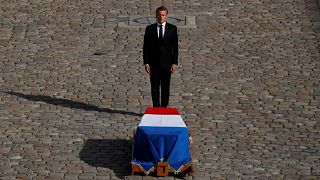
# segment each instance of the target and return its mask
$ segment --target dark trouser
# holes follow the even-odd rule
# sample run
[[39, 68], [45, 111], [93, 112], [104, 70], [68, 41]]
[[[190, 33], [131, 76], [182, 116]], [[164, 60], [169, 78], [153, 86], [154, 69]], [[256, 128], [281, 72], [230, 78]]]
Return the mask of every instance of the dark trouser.
[[169, 102], [170, 87], [170, 83], [171, 73], [170, 69], [165, 69], [158, 67], [160, 68], [151, 68], [151, 73], [150, 77], [151, 85], [151, 92], [153, 104], [153, 107], [160, 107], [160, 86], [161, 88], [161, 107], [167, 107]]

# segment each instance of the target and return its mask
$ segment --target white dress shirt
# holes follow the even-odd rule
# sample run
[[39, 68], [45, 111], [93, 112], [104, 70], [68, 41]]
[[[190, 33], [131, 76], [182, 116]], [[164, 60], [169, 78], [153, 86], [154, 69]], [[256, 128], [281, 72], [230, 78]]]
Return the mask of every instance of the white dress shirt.
[[161, 24], [159, 23], [157, 23], [157, 27], [158, 39], [159, 37], [159, 30], [160, 26], [158, 25], [162, 25], [162, 34], [163, 32], [162, 37], [164, 37], [165, 32], [165, 28], [166, 22], [165, 22]]

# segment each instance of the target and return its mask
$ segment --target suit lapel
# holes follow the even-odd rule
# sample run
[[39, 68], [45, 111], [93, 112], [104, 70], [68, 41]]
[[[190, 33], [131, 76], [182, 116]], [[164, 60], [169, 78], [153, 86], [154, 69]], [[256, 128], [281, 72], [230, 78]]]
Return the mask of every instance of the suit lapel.
[[164, 35], [163, 39], [167, 39], [166, 38], [170, 30], [170, 27], [168, 23], [166, 23]]
[[153, 31], [156, 38], [157, 40], [158, 38], [157, 25], [157, 23], [155, 23], [153, 27]]

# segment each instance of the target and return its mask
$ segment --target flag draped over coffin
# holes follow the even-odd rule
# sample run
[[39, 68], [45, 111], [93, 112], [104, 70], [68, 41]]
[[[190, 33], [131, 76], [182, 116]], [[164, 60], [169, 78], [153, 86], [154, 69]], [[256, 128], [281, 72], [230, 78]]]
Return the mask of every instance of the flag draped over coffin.
[[155, 167], [158, 162], [168, 162], [169, 166], [175, 173], [179, 173], [180, 169], [187, 164], [191, 163], [191, 158], [189, 144], [189, 135], [187, 127], [179, 113], [177, 109], [173, 108], [147, 108], [142, 118], [140, 123], [137, 128], [135, 136], [135, 140], [132, 163], [138, 165], [147, 175]]

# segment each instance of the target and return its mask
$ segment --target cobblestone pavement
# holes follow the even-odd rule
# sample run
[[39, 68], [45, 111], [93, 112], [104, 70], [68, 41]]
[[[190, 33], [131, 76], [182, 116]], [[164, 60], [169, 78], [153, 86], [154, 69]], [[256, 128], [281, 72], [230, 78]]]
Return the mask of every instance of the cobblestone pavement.
[[132, 130], [136, 127], [145, 108], [151, 105], [149, 81], [142, 65], [142, 41], [145, 26], [128, 22], [134, 17], [153, 17], [155, 8], [163, 3], [167, 6], [172, 17], [193, 17], [193, 24], [179, 25], [180, 64], [178, 71], [172, 78], [171, 106], [178, 108], [187, 124], [195, 142], [192, 152], [195, 175], [182, 177], [171, 176], [161, 179], [320, 179], [320, 64], [319, 53], [320, 11], [316, 0], [217, 0], [213, 1], [199, 0], [152, 0], [146, 1], [76, 0], [1, 0], [0, 6], [0, 179], [152, 179], [156, 177], [131, 175], [130, 170]]

